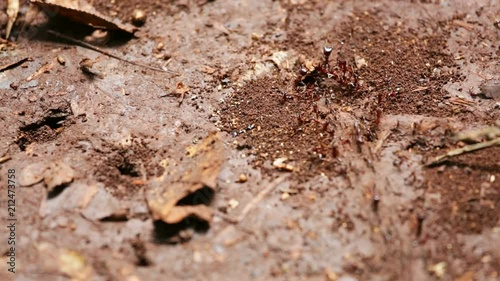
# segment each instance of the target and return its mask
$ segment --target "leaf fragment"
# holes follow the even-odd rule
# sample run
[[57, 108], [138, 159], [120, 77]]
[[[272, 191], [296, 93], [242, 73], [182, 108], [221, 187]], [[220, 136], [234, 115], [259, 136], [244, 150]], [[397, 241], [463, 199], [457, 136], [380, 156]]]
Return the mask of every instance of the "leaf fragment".
[[119, 30], [128, 33], [133, 34], [137, 29], [130, 25], [121, 23], [118, 19], [111, 19], [103, 15], [93, 8], [90, 4], [86, 3], [83, 5], [71, 5], [66, 1], [31, 0], [30, 1], [31, 3], [39, 7], [50, 16], [56, 14], [69, 19], [75, 22], [91, 26], [98, 29], [113, 30]]
[[[162, 181], [154, 180], [150, 183], [153, 187], [146, 195], [147, 200], [150, 211], [154, 220], [161, 220], [169, 224], [177, 223], [188, 217], [194, 217], [209, 222], [212, 216], [212, 210], [204, 204], [210, 199], [210, 193], [213, 193], [216, 185], [217, 179], [224, 161], [223, 154], [223, 145], [218, 133], [212, 133], [198, 144], [190, 148], [190, 157], [184, 159], [184, 163], [181, 162], [176, 168], [172, 167], [173, 171], [166, 171], [166, 174], [174, 174]], [[186, 204], [178, 205], [179, 201], [191, 195], [191, 201]], [[208, 194], [204, 192], [208, 190]]]

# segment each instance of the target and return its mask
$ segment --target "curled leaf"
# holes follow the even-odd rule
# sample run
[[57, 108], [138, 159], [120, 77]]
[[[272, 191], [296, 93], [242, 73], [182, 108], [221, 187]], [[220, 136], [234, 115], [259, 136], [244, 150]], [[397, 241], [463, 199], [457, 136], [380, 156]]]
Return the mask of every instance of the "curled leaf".
[[[216, 181], [224, 161], [223, 154], [223, 145], [218, 133], [212, 133], [200, 143], [188, 149], [190, 153], [190, 157], [188, 158], [176, 168], [184, 171], [183, 173], [173, 172], [173, 176], [161, 181], [154, 181], [150, 183], [153, 187], [146, 196], [151, 213], [154, 220], [161, 220], [167, 223], [172, 224], [177, 223], [188, 217], [193, 216], [205, 221], [210, 221], [211, 217], [211, 209], [205, 205], [209, 200], [214, 191], [216, 185]], [[189, 197], [188, 202], [178, 205], [180, 201]]]

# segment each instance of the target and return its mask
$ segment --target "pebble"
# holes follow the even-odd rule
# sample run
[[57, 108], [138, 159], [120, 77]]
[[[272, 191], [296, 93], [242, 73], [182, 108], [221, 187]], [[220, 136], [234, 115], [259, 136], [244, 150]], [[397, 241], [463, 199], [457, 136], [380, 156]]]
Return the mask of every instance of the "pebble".
[[132, 14], [132, 23], [136, 26], [141, 26], [145, 24], [147, 17], [146, 13], [143, 11], [139, 9], [135, 9]]
[[240, 174], [238, 179], [237, 182], [239, 183], [243, 183], [247, 182], [248, 178], [245, 174]]

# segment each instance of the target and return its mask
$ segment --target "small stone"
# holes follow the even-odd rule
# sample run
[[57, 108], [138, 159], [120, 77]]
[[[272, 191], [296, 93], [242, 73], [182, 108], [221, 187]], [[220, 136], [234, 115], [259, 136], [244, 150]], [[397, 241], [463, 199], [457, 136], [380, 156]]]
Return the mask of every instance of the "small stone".
[[292, 171], [295, 169], [294, 166], [293, 166], [289, 164], [285, 164], [285, 162], [289, 159], [285, 158], [278, 158], [273, 161], [273, 166], [280, 170], [287, 171]]
[[64, 56], [63, 58], [60, 54], [58, 57], [57, 55], [57, 60], [59, 64], [64, 65], [66, 64], [66, 62], [64, 58]]
[[441, 262], [434, 265], [428, 267], [428, 271], [434, 274], [436, 277], [441, 278], [445, 275], [447, 263], [445, 262]]
[[238, 201], [235, 199], [231, 199], [230, 201], [229, 199], [228, 205], [230, 209], [234, 209], [239, 205], [239, 201]]
[[367, 63], [365, 59], [357, 55], [354, 56], [356, 67], [359, 69], [365, 66], [367, 66]]
[[147, 17], [145, 12], [139, 9], [135, 9], [132, 14], [132, 23], [136, 26], [141, 26], [145, 24]]
[[245, 174], [240, 174], [238, 180], [235, 182], [239, 183], [243, 183], [247, 182], [248, 178]]
[[290, 194], [286, 192], [284, 194], [283, 192], [280, 198], [283, 202], [284, 201], [288, 199], [289, 197], [290, 199]]

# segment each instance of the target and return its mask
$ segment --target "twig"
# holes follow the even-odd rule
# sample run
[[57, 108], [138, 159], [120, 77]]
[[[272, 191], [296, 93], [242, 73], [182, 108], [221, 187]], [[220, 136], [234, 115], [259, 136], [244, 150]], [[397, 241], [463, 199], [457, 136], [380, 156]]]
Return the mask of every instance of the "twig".
[[11, 157], [9, 156], [3, 156], [5, 157], [0, 157], [0, 164], [1, 164], [10, 160], [11, 160]]
[[411, 91], [412, 93], [415, 92], [423, 91], [428, 89], [431, 87], [418, 87]]
[[8, 4], [7, 9], [8, 20], [6, 30], [6, 35], [5, 39], [9, 40], [8, 39], [10, 35], [11, 31], [11, 30], [17, 18], [18, 12], [19, 14], [19, 9], [20, 5], [19, 4], [19, 0], [8, 0]]
[[263, 200], [265, 196], [269, 193], [285, 180], [288, 176], [281, 176], [273, 182], [266, 187], [266, 188], [262, 190], [247, 204], [238, 217], [234, 218], [225, 215], [219, 214], [218, 215], [225, 220], [231, 223], [237, 224], [244, 220], [245, 218], [248, 214], [259, 202]]
[[48, 33], [61, 38], [67, 40], [71, 42], [100, 53], [107, 56], [121, 61], [127, 63], [152, 70], [161, 72], [177, 74], [178, 76], [178, 73], [173, 71], [163, 69], [128, 60], [112, 54], [104, 50], [99, 48], [80, 40], [72, 38], [52, 30], [47, 30]]
[[2, 72], [16, 67], [22, 65], [22, 64], [30, 59], [29, 57], [26, 57], [18, 61], [4, 65], [0, 67], [0, 72]]
[[497, 138], [490, 141], [469, 145], [465, 146], [461, 148], [452, 150], [443, 155], [441, 155], [437, 157], [432, 161], [426, 164], [426, 166], [434, 166], [442, 163], [448, 159], [452, 157], [467, 153], [473, 152], [478, 150], [490, 147], [499, 146], [500, 146], [500, 138]]
[[33, 74], [26, 78], [26, 82], [27, 80], [28, 82], [34, 79], [44, 73], [49, 72], [54, 67], [54, 63], [52, 62], [51, 62], [44, 65], [37, 71]]
[[457, 140], [455, 141], [474, 142], [479, 142], [480, 140], [485, 138], [489, 140], [496, 139], [494, 138], [500, 137], [500, 120], [499, 120], [492, 126], [487, 127], [472, 131], [463, 132], [456, 135], [455, 139]]

